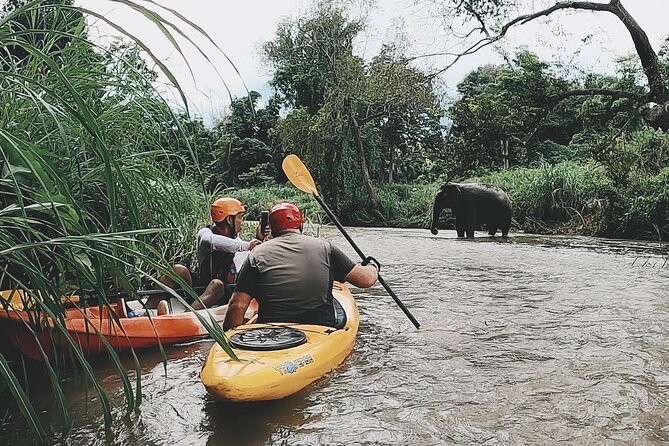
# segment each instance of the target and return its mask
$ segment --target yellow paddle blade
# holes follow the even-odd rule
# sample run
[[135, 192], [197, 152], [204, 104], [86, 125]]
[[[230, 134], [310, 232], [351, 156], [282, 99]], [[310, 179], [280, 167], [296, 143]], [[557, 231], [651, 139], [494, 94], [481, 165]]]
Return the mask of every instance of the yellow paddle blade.
[[313, 178], [299, 157], [291, 153], [290, 155], [286, 156], [282, 163], [282, 169], [291, 183], [297, 188], [307, 193], [314, 195], [318, 195], [318, 193]]

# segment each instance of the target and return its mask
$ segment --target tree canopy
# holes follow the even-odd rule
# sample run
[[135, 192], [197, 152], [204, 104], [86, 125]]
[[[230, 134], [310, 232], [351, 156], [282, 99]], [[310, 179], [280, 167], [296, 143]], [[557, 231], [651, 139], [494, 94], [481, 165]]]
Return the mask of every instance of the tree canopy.
[[[569, 97], [580, 96], [605, 96], [613, 98], [627, 98], [633, 100], [639, 108], [639, 113], [652, 128], [660, 128], [665, 131], [669, 131], [669, 87], [667, 83], [667, 70], [644, 30], [624, 6], [621, 0], [611, 0], [607, 2], [579, 1], [549, 1], [529, 2], [522, 0], [437, 0], [438, 15], [459, 17], [462, 21], [449, 23], [450, 30], [454, 35], [463, 36], [464, 50], [457, 54], [447, 68], [464, 56], [471, 54], [504, 38], [510, 29], [544, 18], [549, 18], [561, 11], [589, 12], [599, 14], [610, 14], [617, 18], [625, 28], [634, 44], [638, 61], [642, 67], [646, 82], [642, 91], [619, 88], [574, 88], [561, 92], [550, 99], [549, 104], [554, 104]], [[463, 25], [467, 31], [462, 32]]]
[[274, 67], [273, 83], [289, 108], [287, 117], [277, 125], [276, 132], [286, 151], [303, 155], [316, 171], [335, 207], [342, 206], [355, 212], [361, 203], [370, 203], [372, 213], [381, 210], [374, 182], [393, 180], [393, 172], [422, 170], [416, 166], [406, 168], [411, 163], [420, 163], [420, 157], [409, 160], [410, 154], [420, 155], [421, 151], [438, 150], [441, 146], [439, 118], [442, 113], [436, 96], [434, 80], [413, 67], [391, 46], [387, 46], [368, 63], [354, 51], [354, 41], [365, 25], [360, 20], [348, 18], [344, 10], [322, 4], [312, 13], [300, 18], [288, 20], [279, 27], [275, 39], [265, 45], [265, 55]]

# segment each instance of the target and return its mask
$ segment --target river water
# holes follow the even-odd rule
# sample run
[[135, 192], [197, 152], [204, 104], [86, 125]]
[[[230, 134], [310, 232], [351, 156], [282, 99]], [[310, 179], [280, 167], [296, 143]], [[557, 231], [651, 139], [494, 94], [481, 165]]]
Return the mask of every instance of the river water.
[[[209, 398], [198, 375], [212, 340], [168, 348], [166, 369], [158, 352], [141, 352], [143, 401], [138, 412], [125, 416], [121, 383], [110, 363], [101, 360], [94, 367], [115, 406], [113, 429], [105, 432], [97, 397], [76, 378], [70, 378], [65, 386], [75, 426], [65, 442], [70, 445], [347, 445], [538, 444], [660, 444], [669, 442], [669, 265], [666, 248], [654, 243], [514, 234], [509, 239], [491, 238], [480, 232], [474, 240], [455, 239], [455, 231], [442, 231], [435, 237], [426, 230], [372, 229], [349, 229], [363, 251], [381, 260], [383, 277], [423, 326], [417, 331], [381, 287], [355, 291], [362, 318], [356, 348], [342, 366], [296, 395], [280, 401], [240, 405], [216, 403]], [[30, 444], [26, 426], [13, 418], [0, 429], [0, 444]], [[46, 423], [59, 422], [54, 405], [46, 400], [37, 403]], [[354, 252], [334, 229], [324, 229], [323, 234], [353, 256]]]

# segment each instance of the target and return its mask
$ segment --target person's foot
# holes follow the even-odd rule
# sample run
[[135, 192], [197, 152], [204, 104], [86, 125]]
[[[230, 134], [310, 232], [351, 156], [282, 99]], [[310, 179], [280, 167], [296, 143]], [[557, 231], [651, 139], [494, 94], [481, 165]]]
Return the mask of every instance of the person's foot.
[[163, 315], [170, 314], [169, 305], [167, 301], [166, 300], [162, 300], [158, 303], [157, 310], [157, 315], [159, 316]]

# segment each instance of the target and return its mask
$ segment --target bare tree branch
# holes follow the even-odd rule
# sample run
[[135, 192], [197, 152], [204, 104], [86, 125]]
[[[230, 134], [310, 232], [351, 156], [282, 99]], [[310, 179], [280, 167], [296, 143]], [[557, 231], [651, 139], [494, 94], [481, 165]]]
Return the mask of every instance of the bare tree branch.
[[[608, 3], [600, 3], [589, 1], [559, 1], [550, 7], [530, 14], [519, 15], [504, 24], [496, 35], [491, 35], [486, 27], [483, 17], [473, 8], [464, 6], [460, 3], [458, 6], [464, 8], [477, 23], [476, 30], [481, 32], [484, 36], [459, 53], [436, 53], [415, 57], [429, 57], [443, 55], [453, 56], [453, 60], [444, 67], [432, 75], [437, 76], [449, 69], [463, 57], [474, 53], [485, 47], [493, 44], [503, 38], [512, 27], [525, 24], [542, 17], [546, 17], [558, 11], [565, 10], [576, 10], [600, 12], [607, 12], [616, 16], [626, 28], [632, 39], [648, 82], [649, 90], [647, 99], [652, 101], [663, 102], [668, 99], [667, 87], [659, 66], [658, 57], [651, 44], [646, 33], [624, 7], [619, 0], [612, 0]], [[638, 98], [636, 94], [632, 94], [626, 97]]]
[[558, 103], [563, 100], [570, 97], [585, 96], [608, 96], [614, 98], [629, 98], [640, 102], [645, 101], [646, 95], [639, 93], [629, 91], [605, 89], [593, 88], [588, 89], [580, 89], [567, 91], [555, 96], [548, 98], [549, 102], [554, 103]]
[[661, 100], [666, 98], [666, 86], [659, 68], [657, 55], [653, 49], [646, 33], [618, 0], [611, 0], [609, 4], [591, 2], [573, 1], [558, 2], [551, 7], [535, 13], [519, 16], [504, 25], [497, 36], [497, 40], [506, 34], [511, 27], [518, 24], [524, 24], [543, 16], [547, 16], [557, 11], [567, 9], [610, 12], [615, 15], [627, 29], [632, 39], [648, 81], [650, 92], [648, 96], [649, 100]]

